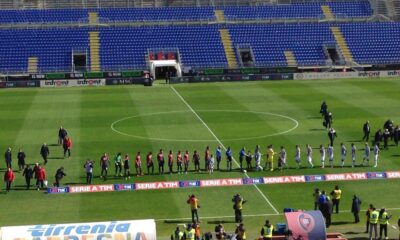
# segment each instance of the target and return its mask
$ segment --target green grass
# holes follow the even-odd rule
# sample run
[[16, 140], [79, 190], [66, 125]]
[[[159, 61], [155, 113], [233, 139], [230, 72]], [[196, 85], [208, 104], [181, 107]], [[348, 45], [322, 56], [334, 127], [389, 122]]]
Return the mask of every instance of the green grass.
[[[72, 158], [63, 159], [61, 146], [50, 146], [51, 158], [46, 168], [51, 183], [57, 168], [64, 165], [67, 175], [63, 180], [63, 184], [85, 184], [83, 164], [87, 158], [95, 159], [97, 163], [102, 153], [107, 151], [112, 157], [118, 152], [131, 154], [131, 164], [136, 152], [141, 150], [143, 159], [147, 151], [170, 150], [199, 150], [202, 161], [205, 147], [209, 144], [213, 153], [218, 144], [217, 137], [225, 147], [232, 146], [236, 159], [242, 146], [254, 152], [254, 145], [260, 144], [264, 154], [267, 145], [273, 144], [276, 152], [282, 144], [287, 149], [289, 165], [294, 166], [294, 146], [299, 143], [304, 155], [304, 146], [308, 143], [314, 147], [314, 163], [319, 166], [319, 154], [316, 148], [321, 144], [328, 145], [328, 138], [318, 111], [321, 102], [325, 99], [334, 116], [334, 126], [338, 134], [335, 144], [336, 165], [339, 161], [339, 143], [344, 141], [349, 151], [351, 142], [355, 142], [359, 150], [357, 160], [360, 164], [362, 156], [362, 125], [368, 118], [374, 133], [389, 117], [397, 125], [400, 121], [399, 107], [400, 103], [398, 79], [387, 79], [371, 80], [287, 81], [173, 85], [176, 90], [210, 129], [212, 134], [169, 85], [158, 85], [150, 88], [139, 86], [90, 88], [46, 89], [8, 89], [0, 91], [0, 150], [5, 151], [8, 146], [12, 146], [15, 166], [18, 147], [26, 151], [28, 163], [42, 162], [39, 152], [42, 143], [56, 144], [58, 127], [62, 124], [68, 131], [73, 141]], [[200, 188], [85, 194], [49, 195], [33, 190], [26, 192], [22, 175], [18, 172], [13, 192], [0, 195], [0, 226], [35, 224], [120, 220], [156, 218], [158, 239], [167, 239], [177, 224], [187, 222], [191, 214], [185, 200], [192, 193], [197, 194], [201, 204], [200, 214], [202, 230], [213, 231], [215, 224], [220, 221], [225, 221], [227, 231], [234, 231], [233, 214], [231, 199], [235, 193], [241, 193], [248, 201], [244, 208], [245, 220], [249, 240], [255, 238], [266, 218], [275, 223], [284, 222], [283, 215], [276, 215], [273, 209], [254, 186]], [[369, 203], [393, 209], [389, 211], [396, 221], [400, 214], [398, 199], [400, 189], [399, 180], [376, 180], [368, 181], [332, 182], [258, 185], [259, 189], [280, 213], [285, 206], [300, 209], [309, 209], [313, 208], [312, 195], [313, 189], [317, 187], [330, 191], [338, 183], [344, 192], [341, 208], [345, 212], [333, 216], [334, 225], [328, 231], [346, 233], [349, 238], [363, 237], [364, 227], [364, 213], [362, 213], [362, 224], [355, 225], [350, 211], [352, 194], [358, 194], [363, 201], [362, 208], [366, 209]], [[248, 172], [250, 177], [398, 170], [400, 169], [399, 148], [391, 145], [389, 149], [382, 151], [378, 168], [360, 167], [351, 169], [349, 155], [345, 168], [323, 169], [291, 169], [280, 172]], [[198, 173], [134, 177], [128, 182], [141, 182], [227, 178], [239, 178], [245, 176], [237, 171], [231, 173], [223, 171], [212, 174]], [[112, 178], [106, 183], [120, 183], [126, 181], [120, 178]], [[389, 228], [390, 237], [396, 237], [399, 231]], [[104, 183], [101, 179], [95, 177], [94, 184]], [[99, 175], [100, 167], [95, 165], [95, 176]], [[121, 135], [110, 128], [115, 121], [114, 127]], [[226, 160], [221, 164], [225, 168]]]

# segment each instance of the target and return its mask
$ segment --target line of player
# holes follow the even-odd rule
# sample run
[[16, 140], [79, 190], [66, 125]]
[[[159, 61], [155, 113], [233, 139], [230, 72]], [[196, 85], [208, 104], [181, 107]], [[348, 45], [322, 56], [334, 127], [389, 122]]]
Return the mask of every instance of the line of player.
[[[211, 153], [210, 147], [208, 145], [204, 152], [204, 168], [201, 167], [201, 160], [200, 153], [195, 149], [192, 154], [187, 150], [183, 151], [179, 150], [175, 153], [170, 149], [166, 155], [161, 148], [158, 153], [154, 154], [150, 151], [144, 156], [144, 165], [142, 162], [142, 153], [138, 151], [135, 157], [134, 164], [136, 176], [144, 175], [143, 167], [146, 167], [148, 175], [154, 174], [155, 162], [158, 162], [158, 174], [162, 174], [166, 173], [171, 174], [175, 173], [182, 174], [186, 174], [190, 171], [189, 168], [192, 162], [195, 165], [193, 171], [198, 172], [205, 171], [212, 174], [215, 168], [219, 171], [232, 171], [233, 151], [229, 146], [224, 153], [220, 146], [216, 147], [215, 154]], [[239, 170], [244, 172], [251, 171], [264, 171], [262, 170], [275, 171], [275, 156], [277, 156], [278, 170], [288, 169], [287, 156], [286, 150], [283, 145], [278, 152], [274, 152], [273, 145], [269, 145], [265, 154], [261, 153], [260, 146], [256, 145], [254, 153], [244, 147], [239, 152], [238, 156]], [[114, 157], [115, 173], [116, 176], [121, 176], [130, 177], [130, 158], [129, 154], [123, 154], [119, 153]], [[331, 168], [334, 168], [334, 147], [330, 144], [326, 147], [320, 145], [319, 149], [321, 168], [325, 168], [327, 159]], [[380, 150], [376, 143], [371, 151], [369, 144], [365, 143], [363, 160], [360, 166], [369, 166], [369, 162], [372, 150], [374, 157], [374, 167], [378, 167], [378, 158]], [[108, 154], [104, 153], [100, 158], [101, 174], [101, 178], [106, 178], [111, 160]], [[308, 144], [305, 145], [306, 164], [311, 168], [314, 168], [313, 152], [313, 148]], [[294, 157], [297, 169], [302, 168], [302, 151], [299, 145], [296, 145]], [[340, 167], [344, 167], [348, 152], [345, 145], [341, 142], [340, 147]], [[350, 149], [351, 161], [351, 167], [356, 167], [356, 158], [357, 148], [353, 142]], [[226, 159], [226, 169], [221, 169], [222, 158]], [[264, 155], [266, 157], [265, 166], [262, 165]], [[94, 161], [88, 160], [85, 165], [89, 163], [93, 164]], [[92, 167], [86, 169], [90, 171]], [[169, 169], [164, 170], [165, 166]]]

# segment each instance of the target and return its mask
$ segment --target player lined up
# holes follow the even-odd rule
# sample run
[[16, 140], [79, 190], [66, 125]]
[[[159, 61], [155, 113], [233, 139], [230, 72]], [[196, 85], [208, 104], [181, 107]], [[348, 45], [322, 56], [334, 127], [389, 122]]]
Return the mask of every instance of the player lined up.
[[[155, 156], [151, 151], [146, 154], [142, 164], [142, 153], [138, 151], [134, 159], [135, 175], [140, 176], [145, 174], [145, 169], [147, 175], [151, 175], [155, 174], [155, 162], [158, 166], [158, 174], [171, 174], [175, 173], [182, 174], [186, 174], [190, 171], [199, 172], [204, 171], [213, 174], [215, 165], [217, 171], [221, 171], [222, 156], [223, 152], [220, 146], [216, 148], [215, 155], [211, 153], [209, 145], [207, 146], [204, 153], [204, 168], [201, 168], [201, 157], [198, 151], [194, 150], [192, 154], [187, 150], [184, 151], [178, 150], [176, 154], [170, 149], [166, 155], [162, 148]], [[239, 170], [243, 172], [252, 171], [274, 171], [275, 156], [278, 155], [277, 161], [279, 170], [288, 169], [287, 154], [285, 147], [281, 146], [279, 152], [274, 152], [273, 145], [269, 145], [265, 154], [261, 153], [259, 144], [255, 148], [254, 154], [244, 147], [239, 152], [239, 156], [238, 160]], [[125, 177], [127, 180], [131, 175], [130, 158], [129, 154], [123, 155], [119, 152], [114, 158], [115, 172], [115, 176]], [[330, 144], [326, 147], [320, 145], [319, 149], [321, 165], [321, 169], [326, 167], [326, 158], [329, 162], [329, 167], [334, 168], [334, 147]], [[100, 178], [107, 179], [108, 172], [110, 165], [110, 158], [106, 152], [100, 158], [101, 173]], [[306, 164], [310, 168], [314, 168], [313, 150], [309, 143], [305, 145]], [[228, 147], [225, 151], [226, 167], [226, 171], [233, 171], [232, 162], [234, 161], [232, 148]], [[297, 170], [302, 167], [301, 159], [302, 155], [300, 146], [296, 144], [294, 157]], [[342, 142], [340, 145], [340, 167], [344, 167], [347, 154], [347, 149]], [[367, 142], [365, 144], [364, 157], [361, 166], [369, 166], [369, 162], [371, 150]], [[353, 169], [356, 165], [356, 158], [357, 148], [353, 142], [351, 145], [351, 166]], [[376, 144], [373, 149], [374, 157], [374, 167], [378, 166], [379, 148]], [[92, 173], [94, 161], [88, 160], [84, 166], [87, 173]], [[264, 168], [262, 165], [262, 158], [264, 154], [266, 158]], [[193, 169], [189, 169], [192, 163], [194, 165]], [[168, 167], [167, 171], [164, 167]]]

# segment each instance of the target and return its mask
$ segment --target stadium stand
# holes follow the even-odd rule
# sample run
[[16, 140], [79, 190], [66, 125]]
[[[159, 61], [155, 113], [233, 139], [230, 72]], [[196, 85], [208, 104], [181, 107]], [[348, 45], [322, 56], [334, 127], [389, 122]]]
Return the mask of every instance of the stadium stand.
[[[330, 64], [326, 51], [325, 46], [334, 46], [345, 61], [360, 64], [399, 64], [400, 23], [394, 22], [366, 22], [374, 14], [368, 0], [355, 1], [295, 3], [288, 5], [189, 7], [143, 8], [88, 8], [84, 9], [0, 10], [0, 25], [6, 25], [0, 31], [0, 72], [49, 72], [72, 71], [73, 52], [86, 53], [88, 70], [95, 71], [109, 71], [147, 68], [149, 59], [159, 56], [163, 59], [177, 59], [182, 66], [199, 68], [212, 67], [233, 68], [242, 67], [238, 49], [242, 46], [247, 46], [253, 56], [253, 66], [268, 67], [326, 66]], [[351, 20], [344, 24], [336, 19], [361, 18], [364, 22], [355, 22]], [[296, 23], [295, 19], [312, 18], [317, 21]], [[284, 22], [263, 22], [269, 19], [284, 19]], [[174, 51], [162, 53], [155, 49], [174, 49]], [[20, 26], [28, 22], [32, 28], [27, 29]], [[292, 19], [287, 23], [285, 19]], [[322, 19], [330, 21], [318, 21]]]

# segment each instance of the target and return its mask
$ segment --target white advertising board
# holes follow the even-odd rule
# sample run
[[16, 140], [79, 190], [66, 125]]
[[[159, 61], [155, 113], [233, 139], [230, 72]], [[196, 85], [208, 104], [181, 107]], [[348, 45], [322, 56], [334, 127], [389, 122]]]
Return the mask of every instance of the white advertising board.
[[18, 226], [8, 227], [1, 227], [1, 240], [66, 240], [64, 239], [73, 240], [152, 240], [156, 240], [156, 226], [154, 220], [132, 220], [130, 221], [95, 222], [89, 223], [54, 224], [46, 225]]

